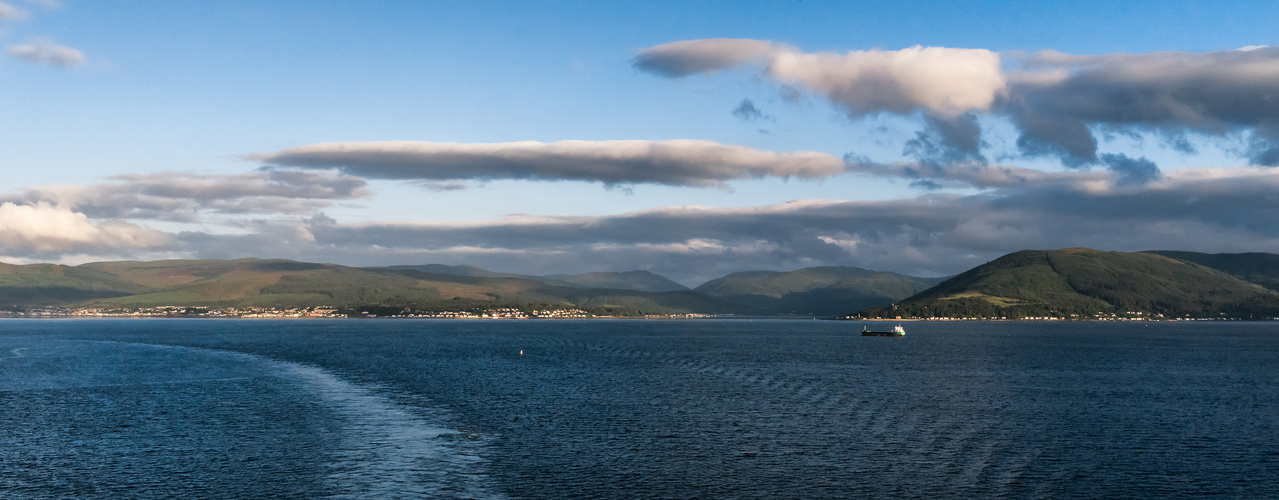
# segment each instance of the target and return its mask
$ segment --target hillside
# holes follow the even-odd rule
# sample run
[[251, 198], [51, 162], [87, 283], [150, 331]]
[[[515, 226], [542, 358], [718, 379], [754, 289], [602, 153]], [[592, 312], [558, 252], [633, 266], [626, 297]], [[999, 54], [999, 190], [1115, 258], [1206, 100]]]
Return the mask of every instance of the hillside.
[[209, 307], [366, 307], [411, 308], [421, 310], [458, 310], [491, 307], [579, 307], [601, 314], [631, 314], [728, 313], [741, 312], [739, 307], [692, 291], [656, 292], [594, 288], [564, 282], [562, 286], [534, 279], [499, 277], [475, 267], [477, 276], [424, 272], [418, 267], [386, 268], [361, 268], [283, 260], [243, 259], [235, 260], [190, 260], [98, 262], [79, 266], [50, 265], [0, 265], [0, 307], [19, 308], [69, 305], [106, 308], [132, 308], [166, 306]]
[[457, 266], [436, 264], [426, 265], [402, 265], [368, 269], [382, 269], [396, 271], [413, 270], [427, 273], [474, 277], [499, 278], [511, 278], [538, 281], [555, 286], [661, 292], [689, 290], [688, 288], [659, 275], [646, 271], [608, 272], [593, 272], [574, 275], [564, 274], [541, 276], [494, 272], [476, 266], [464, 265]]
[[1025, 251], [1013, 253], [977, 267], [907, 299], [894, 306], [874, 308], [860, 313], [865, 317], [909, 318], [948, 317], [1016, 318], [1049, 316], [1064, 317], [1130, 316], [1134, 313], [1172, 317], [1266, 317], [1279, 315], [1279, 294], [1221, 271], [1154, 253], [1125, 253], [1073, 248], [1053, 251]]
[[1279, 255], [1266, 253], [1209, 254], [1193, 252], [1171, 251], [1149, 251], [1145, 253], [1157, 254], [1215, 269], [1229, 274], [1245, 281], [1257, 284], [1272, 290], [1279, 291]]
[[695, 290], [720, 299], [740, 304], [756, 314], [770, 314], [828, 316], [844, 314], [848, 311], [889, 304], [924, 290], [940, 281], [939, 279], [920, 278], [892, 273], [874, 271], [853, 267], [814, 267], [787, 272], [755, 271], [735, 273], [700, 285]]
[[630, 290], [653, 292], [661, 292], [684, 291], [688, 288], [659, 275], [647, 271], [638, 270], [625, 272], [594, 272], [575, 275], [558, 275], [546, 276], [542, 278], [562, 281], [574, 285], [590, 288]]

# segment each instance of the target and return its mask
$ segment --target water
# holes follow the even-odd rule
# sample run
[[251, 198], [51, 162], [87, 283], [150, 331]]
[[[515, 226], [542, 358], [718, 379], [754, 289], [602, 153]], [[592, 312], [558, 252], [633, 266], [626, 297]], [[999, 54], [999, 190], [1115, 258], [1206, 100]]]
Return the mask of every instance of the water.
[[1279, 323], [911, 323], [906, 338], [859, 337], [860, 323], [801, 321], [437, 321], [6, 320], [0, 331], [0, 497], [63, 498], [179, 497], [412, 498], [964, 497], [1156, 497], [1185, 496], [1274, 497], [1279, 494]]

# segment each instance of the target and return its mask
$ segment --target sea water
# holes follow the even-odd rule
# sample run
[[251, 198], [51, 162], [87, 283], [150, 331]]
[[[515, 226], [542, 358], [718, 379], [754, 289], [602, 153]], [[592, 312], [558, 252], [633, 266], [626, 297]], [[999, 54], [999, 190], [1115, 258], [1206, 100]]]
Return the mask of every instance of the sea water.
[[1276, 497], [1279, 487], [1279, 323], [908, 323], [906, 338], [860, 337], [861, 322], [742, 320], [649, 321], [199, 320], [0, 320], [0, 497], [33, 498], [397, 498], [982, 497], [1154, 497], [1187, 496]]

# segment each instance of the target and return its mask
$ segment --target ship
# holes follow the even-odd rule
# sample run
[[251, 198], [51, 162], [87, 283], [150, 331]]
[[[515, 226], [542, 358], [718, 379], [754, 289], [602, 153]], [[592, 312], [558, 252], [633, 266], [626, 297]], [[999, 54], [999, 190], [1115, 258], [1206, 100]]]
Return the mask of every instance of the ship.
[[902, 326], [897, 325], [890, 331], [873, 331], [864, 326], [862, 332], [862, 336], [878, 336], [897, 337], [904, 336], [905, 332]]

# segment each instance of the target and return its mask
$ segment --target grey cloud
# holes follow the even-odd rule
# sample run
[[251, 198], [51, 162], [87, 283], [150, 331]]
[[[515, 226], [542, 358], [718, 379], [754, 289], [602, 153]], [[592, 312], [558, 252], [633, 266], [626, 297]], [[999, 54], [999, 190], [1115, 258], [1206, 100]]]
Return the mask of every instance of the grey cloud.
[[1185, 149], [1184, 133], [1191, 132], [1212, 135], [1223, 135], [1250, 129], [1258, 133], [1249, 157], [1258, 164], [1275, 165], [1279, 159], [1268, 156], [1279, 136], [1279, 101], [1273, 97], [1279, 93], [1279, 48], [1260, 48], [1246, 51], [1236, 50], [1200, 53], [1170, 52], [1076, 56], [1047, 51], [1024, 57], [1022, 62], [1028, 71], [1011, 74], [1007, 97], [1000, 107], [1022, 129], [1019, 145], [1026, 154], [1053, 154], [1071, 164], [1099, 163], [1096, 139], [1091, 127], [1126, 127], [1166, 134], [1174, 145]]
[[85, 57], [83, 53], [76, 49], [60, 45], [50, 40], [37, 40], [30, 43], [21, 45], [13, 45], [8, 47], [8, 53], [15, 58], [29, 63], [62, 67], [74, 66], [84, 61]]
[[1069, 172], [1051, 172], [1012, 166], [993, 165], [976, 161], [949, 163], [929, 161], [885, 163], [874, 162], [865, 157], [850, 153], [844, 157], [849, 166], [849, 171], [874, 176], [906, 179], [918, 182], [920, 187], [974, 187], [982, 189], [1002, 188], [1030, 189], [1065, 188], [1080, 189], [1085, 188], [1110, 188], [1120, 183], [1121, 179], [1115, 174], [1104, 172], [1073, 171]]
[[647, 183], [699, 187], [723, 187], [728, 180], [770, 177], [783, 178], [820, 179], [844, 173], [844, 163], [834, 155], [807, 151], [778, 153], [706, 141], [688, 140], [649, 141], [626, 140], [622, 141], [563, 141], [551, 143], [531, 142], [466, 144], [407, 141], [334, 143], [313, 144], [264, 154], [249, 155], [244, 158], [273, 165], [306, 168], [334, 168], [368, 178], [426, 181], [494, 180], [498, 179], [595, 181], [610, 185]]
[[772, 115], [767, 114], [758, 109], [750, 99], [743, 99], [739, 104], [732, 112], [734, 116], [744, 121], [766, 120], [770, 121], [774, 119]]
[[1144, 157], [1134, 159], [1122, 154], [1104, 154], [1100, 156], [1101, 162], [1108, 166], [1110, 170], [1118, 174], [1121, 183], [1128, 184], [1144, 184], [1159, 178], [1160, 171], [1156, 164]]
[[31, 188], [6, 196], [0, 196], [0, 200], [21, 204], [48, 202], [77, 211], [95, 219], [149, 219], [188, 222], [198, 221], [200, 212], [235, 214], [307, 214], [330, 205], [332, 201], [364, 197], [370, 194], [363, 179], [354, 176], [322, 172], [270, 169], [262, 169], [245, 174], [213, 175], [184, 172], [163, 172], [151, 174], [125, 174], [108, 178], [108, 182], [90, 185], [71, 185]]
[[635, 68], [669, 77], [680, 77], [735, 68], [746, 64], [763, 62], [774, 54], [789, 49], [783, 45], [761, 40], [743, 39], [702, 39], [704, 40], [680, 41], [656, 46], [641, 51], [633, 62]]
[[981, 138], [981, 128], [974, 113], [965, 113], [954, 117], [945, 117], [925, 114], [925, 130], [916, 133], [916, 137], [908, 141], [904, 147], [903, 154], [922, 161], [941, 162], [974, 162], [983, 163], [987, 160], [979, 151], [984, 144]]

